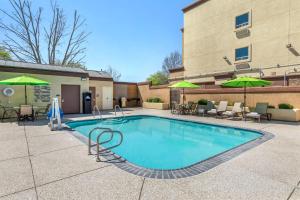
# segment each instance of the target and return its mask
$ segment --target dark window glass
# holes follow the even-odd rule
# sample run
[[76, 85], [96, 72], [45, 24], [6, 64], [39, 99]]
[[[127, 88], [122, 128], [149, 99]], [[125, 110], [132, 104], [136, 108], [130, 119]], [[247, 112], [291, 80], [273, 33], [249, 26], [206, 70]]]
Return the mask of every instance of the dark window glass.
[[249, 58], [249, 47], [245, 47], [237, 49], [235, 51], [235, 59], [236, 61], [245, 60]]
[[249, 25], [249, 13], [244, 13], [246, 14], [243, 14], [239, 16], [236, 17], [236, 28], [238, 28]]

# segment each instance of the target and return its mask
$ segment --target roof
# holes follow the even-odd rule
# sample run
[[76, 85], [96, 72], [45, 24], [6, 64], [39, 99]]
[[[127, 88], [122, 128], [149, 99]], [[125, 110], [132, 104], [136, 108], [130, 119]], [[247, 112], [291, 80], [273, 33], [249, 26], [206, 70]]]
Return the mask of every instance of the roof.
[[89, 70], [86, 70], [87, 73], [88, 71], [89, 77], [98, 78], [112, 78], [111, 75], [104, 71]]
[[86, 71], [80, 68], [71, 67], [67, 67], [55, 65], [39, 64], [23, 62], [11, 61], [0, 60], [0, 67], [7, 66], [5, 67], [20, 68], [32, 69], [41, 70], [57, 71], [64, 72], [82, 73], [86, 73]]
[[12, 71], [16, 72], [18, 71], [24, 73], [30, 73], [56, 75], [80, 76], [90, 77], [92, 77], [90, 78], [112, 80], [112, 77], [107, 73], [103, 71], [90, 70], [86, 70], [81, 68], [75, 67], [68, 67], [56, 65], [40, 64], [12, 61], [0, 60], [0, 70], [3, 71]]
[[210, 0], [196, 0], [196, 1], [192, 3], [181, 10], [184, 12], [184, 13], [190, 10], [191, 10], [196, 7]]

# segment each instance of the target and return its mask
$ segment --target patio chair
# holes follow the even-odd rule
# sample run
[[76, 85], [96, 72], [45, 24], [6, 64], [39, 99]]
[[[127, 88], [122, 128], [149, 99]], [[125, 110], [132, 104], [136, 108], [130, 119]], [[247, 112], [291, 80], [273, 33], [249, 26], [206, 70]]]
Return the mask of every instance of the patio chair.
[[8, 106], [0, 105], [0, 111], [2, 111], [2, 115], [1, 119], [2, 123], [3, 121], [7, 116], [8, 118], [11, 117], [11, 114], [15, 114], [13, 115], [18, 116], [18, 114], [17, 110], [16, 110], [12, 107]]
[[255, 111], [253, 112], [247, 113], [245, 117], [246, 119], [248, 118], [257, 119], [259, 123], [260, 122], [262, 117], [264, 116], [269, 120], [271, 120], [271, 114], [267, 113], [268, 105], [270, 104], [266, 103], [257, 103], [255, 109]]
[[48, 111], [49, 113], [49, 109], [51, 105], [52, 104], [48, 104], [46, 107], [38, 109], [35, 113], [35, 119], [38, 119], [39, 116], [47, 116]]
[[223, 115], [221, 114], [227, 110], [227, 108], [228, 102], [226, 101], [221, 101], [217, 108], [218, 109], [212, 109], [208, 111], [207, 112], [208, 115], [212, 115], [217, 116]]
[[193, 102], [191, 102], [189, 106], [189, 114], [191, 114], [192, 115], [197, 113], [198, 104]]
[[28, 119], [30, 118], [33, 122], [34, 121], [34, 117], [33, 106], [31, 105], [20, 105], [20, 110], [18, 114], [18, 121]]
[[238, 117], [241, 113], [242, 115], [242, 103], [240, 102], [235, 102], [233, 107], [231, 111], [226, 111], [221, 115], [228, 117], [233, 117], [231, 118]]

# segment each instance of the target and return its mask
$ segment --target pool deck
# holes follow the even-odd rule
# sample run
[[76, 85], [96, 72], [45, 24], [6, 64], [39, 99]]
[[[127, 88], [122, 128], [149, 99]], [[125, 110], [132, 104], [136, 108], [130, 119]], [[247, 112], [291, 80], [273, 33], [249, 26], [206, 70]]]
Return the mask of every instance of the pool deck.
[[[270, 200], [283, 199], [296, 200], [300, 199], [300, 123], [290, 123], [274, 121], [258, 123], [228, 120], [194, 116], [185, 116], [171, 115], [169, 111], [163, 111], [144, 109], [130, 109], [129, 111], [125, 111], [126, 115], [139, 114], [149, 114], [184, 119], [189, 119], [198, 121], [256, 129], [266, 131], [276, 135], [273, 139], [251, 149], [232, 159], [198, 175], [186, 178], [167, 180], [146, 178], [134, 175], [120, 169], [110, 163], [96, 163], [94, 156], [87, 156], [87, 146], [67, 131], [59, 131], [51, 132], [47, 126], [47, 121], [42, 120], [17, 124], [6, 122], [0, 124], [0, 200], [5, 199], [99, 199], [107, 200], [118, 199], [136, 200], [141, 199], [185, 199], [241, 199]], [[75, 115], [66, 117], [71, 120], [88, 119], [92, 116]], [[106, 113], [105, 117], [111, 117], [113, 113]]]

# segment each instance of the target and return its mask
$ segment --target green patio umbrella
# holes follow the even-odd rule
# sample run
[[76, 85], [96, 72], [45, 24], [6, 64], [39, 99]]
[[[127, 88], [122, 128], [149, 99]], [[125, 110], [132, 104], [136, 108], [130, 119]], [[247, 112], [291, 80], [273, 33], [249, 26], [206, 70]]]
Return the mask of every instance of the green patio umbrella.
[[184, 90], [185, 88], [192, 89], [199, 88], [199, 86], [190, 82], [186, 81], [182, 81], [178, 82], [168, 87], [172, 88], [176, 88], [183, 89], [183, 103], [184, 105], [185, 97]]
[[[238, 78], [224, 82], [222, 85], [225, 87], [231, 87], [240, 88], [244, 88], [244, 107], [246, 107], [246, 88], [249, 87], [259, 87], [271, 85], [271, 82], [269, 81], [264, 80], [250, 77], [240, 77]], [[244, 111], [245, 113], [245, 109], [243, 109]]]
[[45, 81], [37, 79], [32, 77], [26, 76], [20, 76], [18, 77], [12, 78], [0, 81], [0, 85], [24, 85], [25, 87], [25, 104], [27, 104], [27, 85], [38, 86], [45, 85], [49, 85], [49, 83]]

